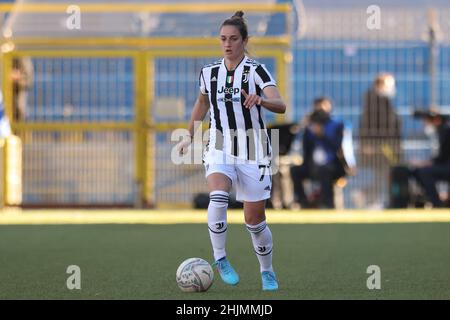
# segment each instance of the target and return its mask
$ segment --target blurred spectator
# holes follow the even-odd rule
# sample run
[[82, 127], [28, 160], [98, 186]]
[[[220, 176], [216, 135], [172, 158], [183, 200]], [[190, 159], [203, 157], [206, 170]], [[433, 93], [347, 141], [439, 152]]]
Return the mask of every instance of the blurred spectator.
[[387, 181], [389, 181], [389, 173], [390, 165], [399, 162], [401, 157], [400, 143], [401, 135], [401, 126], [399, 118], [395, 111], [391, 100], [395, 95], [395, 80], [392, 74], [386, 73], [381, 73], [376, 77], [372, 88], [364, 95], [364, 104], [362, 114], [360, 120], [359, 138], [361, 157], [361, 165], [372, 170], [374, 181], [370, 183], [366, 193], [366, 204], [370, 206], [383, 207], [385, 201], [384, 196], [387, 189]]
[[290, 167], [294, 161], [293, 157], [289, 155], [293, 141], [300, 130], [300, 127], [298, 123], [281, 123], [283, 124], [269, 126], [268, 129], [271, 139], [274, 139], [272, 130], [278, 130], [279, 140], [278, 144], [279, 148], [277, 157], [273, 157], [273, 163], [278, 169], [272, 178], [272, 188], [271, 203], [273, 208], [278, 209], [286, 209], [291, 207], [293, 200], [293, 188], [290, 173]]
[[450, 126], [443, 115], [441, 115], [435, 112], [430, 112], [424, 117], [423, 117], [425, 125], [425, 133], [432, 139], [437, 138], [438, 146], [436, 155], [435, 153], [430, 160], [425, 162], [413, 162], [412, 165], [414, 166], [413, 173], [419, 183], [424, 189], [427, 199], [432, 203], [433, 207], [443, 207], [444, 205], [440, 197], [436, 186], [437, 182], [442, 181], [450, 182]]
[[[351, 175], [356, 174], [356, 159], [354, 154], [354, 150], [352, 132], [352, 126], [351, 122], [340, 119], [334, 118], [334, 120], [344, 123], [344, 128], [342, 144], [342, 150], [338, 150], [338, 156], [346, 170], [346, 174]], [[314, 111], [318, 110], [322, 110], [331, 115], [333, 108], [332, 102], [330, 98], [326, 97], [319, 97], [314, 100], [313, 108]]]
[[[298, 161], [295, 157], [289, 155], [289, 154], [293, 141], [300, 131], [305, 129], [308, 125], [311, 113], [309, 113], [298, 123], [282, 123], [284, 124], [270, 126], [267, 130], [277, 129], [279, 133], [279, 157], [273, 160], [278, 169], [277, 173], [273, 175], [271, 203], [274, 209], [289, 208], [293, 208], [294, 196], [291, 174], [291, 166]], [[323, 110], [329, 114], [332, 110], [332, 104], [330, 99], [326, 97], [321, 97], [314, 100], [313, 107], [313, 112], [316, 110]]]
[[13, 116], [15, 121], [22, 121], [25, 119], [26, 115], [28, 93], [32, 85], [33, 79], [33, 66], [32, 61], [30, 57], [21, 57], [13, 60], [13, 66], [12, 70], [11, 77], [13, 84]]
[[331, 114], [332, 110], [332, 103], [330, 99], [326, 97], [319, 97], [314, 100], [314, 104], [313, 105], [314, 111], [318, 110], [322, 110], [329, 114]]
[[326, 112], [327, 114], [331, 115], [332, 109], [332, 104], [331, 100], [327, 97], [319, 97], [313, 100], [313, 110], [309, 113], [301, 120], [300, 124], [300, 128], [302, 128], [302, 129], [307, 127], [309, 123], [309, 118], [314, 111], [318, 110], [322, 110]]
[[312, 207], [306, 195], [303, 183], [307, 179], [319, 182], [320, 186], [320, 198], [319, 202], [321, 207], [330, 208], [334, 208], [334, 181], [345, 175], [345, 171], [338, 157], [338, 152], [341, 148], [344, 128], [343, 124], [331, 119], [329, 113], [315, 106], [315, 110], [308, 118], [308, 125], [304, 131], [303, 140], [303, 163], [299, 166], [295, 166], [291, 168], [291, 176], [293, 180], [294, 188], [295, 200], [299, 202], [302, 208]]

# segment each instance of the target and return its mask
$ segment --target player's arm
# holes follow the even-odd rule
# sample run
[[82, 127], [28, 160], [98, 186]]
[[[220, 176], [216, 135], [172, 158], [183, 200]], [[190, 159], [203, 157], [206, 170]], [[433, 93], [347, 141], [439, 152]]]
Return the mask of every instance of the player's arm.
[[197, 128], [195, 127], [196, 123], [203, 121], [209, 109], [209, 104], [208, 95], [203, 94], [200, 92], [198, 97], [194, 105], [191, 117], [188, 128], [189, 132], [188, 136], [184, 137], [180, 144], [177, 147], [179, 154], [186, 154], [187, 150], [193, 139], [194, 133]]
[[275, 113], [285, 113], [286, 109], [286, 106], [281, 97], [276, 86], [268, 86], [263, 89], [263, 91], [265, 98], [255, 94], [248, 94], [242, 89], [242, 93], [245, 99], [244, 104], [245, 107], [249, 108], [249, 109], [255, 105], [260, 105], [269, 110]]
[[259, 105], [260, 105], [269, 110], [276, 113], [285, 113], [286, 109], [286, 106], [281, 97], [276, 86], [268, 86], [263, 89], [263, 92], [265, 96], [265, 98], [261, 98]]
[[245, 92], [241, 92], [245, 100], [243, 105], [249, 109], [255, 105], [259, 105], [275, 113], [285, 113], [286, 109], [286, 106], [282, 99], [276, 86], [276, 82], [275, 81], [267, 69], [262, 63], [256, 67], [254, 77], [256, 87], [257, 86], [263, 91], [264, 97], [254, 94], [248, 94]]
[[209, 110], [209, 101], [207, 93], [206, 95], [200, 92], [196, 101], [194, 105], [188, 129], [191, 136], [192, 137], [196, 128], [193, 126], [195, 126], [195, 122], [203, 121], [205, 117]]

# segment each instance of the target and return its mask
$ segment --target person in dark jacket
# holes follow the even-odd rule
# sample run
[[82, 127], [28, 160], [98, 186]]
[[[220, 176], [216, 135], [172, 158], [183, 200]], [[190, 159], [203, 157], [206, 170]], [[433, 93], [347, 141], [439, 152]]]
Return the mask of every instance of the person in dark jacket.
[[386, 73], [380, 73], [375, 79], [372, 88], [364, 94], [363, 109], [360, 120], [359, 134], [360, 160], [361, 166], [370, 170], [374, 179], [370, 183], [365, 191], [366, 195], [366, 205], [379, 207], [384, 205], [387, 187], [386, 183], [389, 181], [389, 174], [390, 166], [401, 161], [401, 124], [392, 102], [395, 95], [395, 80], [392, 74]]
[[438, 181], [445, 181], [450, 182], [450, 125], [442, 115], [432, 112], [430, 112], [428, 116], [424, 118], [425, 124], [425, 132], [430, 136], [435, 136], [438, 141], [438, 147], [437, 152], [429, 161], [420, 164], [416, 164], [416, 167], [413, 171], [414, 175], [419, 183], [424, 189], [427, 199], [432, 203], [433, 207], [443, 207], [444, 205], [439, 196], [436, 186]]
[[300, 204], [302, 208], [310, 207], [303, 185], [304, 180], [308, 179], [320, 182], [320, 201], [321, 207], [330, 208], [335, 208], [333, 186], [335, 180], [345, 175], [344, 170], [337, 156], [337, 152], [341, 148], [343, 136], [344, 125], [331, 119], [329, 113], [323, 110], [315, 110], [309, 117], [309, 123], [304, 132], [303, 139], [303, 164], [299, 166], [295, 166], [291, 168], [291, 176], [293, 180], [295, 198]]

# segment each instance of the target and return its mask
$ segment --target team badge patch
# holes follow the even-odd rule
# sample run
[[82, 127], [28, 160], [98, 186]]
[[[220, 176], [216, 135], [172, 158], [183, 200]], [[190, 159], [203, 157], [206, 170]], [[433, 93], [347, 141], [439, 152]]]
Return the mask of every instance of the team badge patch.
[[249, 70], [248, 70], [244, 72], [243, 75], [243, 83], [247, 83], [249, 79]]

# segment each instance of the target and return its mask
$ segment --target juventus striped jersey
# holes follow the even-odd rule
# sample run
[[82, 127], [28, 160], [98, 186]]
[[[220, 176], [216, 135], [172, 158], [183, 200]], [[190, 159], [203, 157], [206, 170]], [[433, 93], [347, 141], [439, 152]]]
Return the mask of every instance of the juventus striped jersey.
[[210, 124], [209, 140], [206, 152], [210, 150], [220, 150], [226, 154], [244, 160], [259, 161], [271, 157], [271, 147], [263, 117], [263, 109], [258, 104], [249, 110], [243, 104], [245, 99], [241, 92], [241, 88], [249, 94], [256, 94], [260, 96], [263, 89], [269, 86], [276, 86], [276, 82], [263, 64], [244, 56], [242, 60], [234, 70], [228, 70], [223, 59], [202, 67], [199, 78], [199, 84], [201, 93], [209, 96], [210, 106]]

